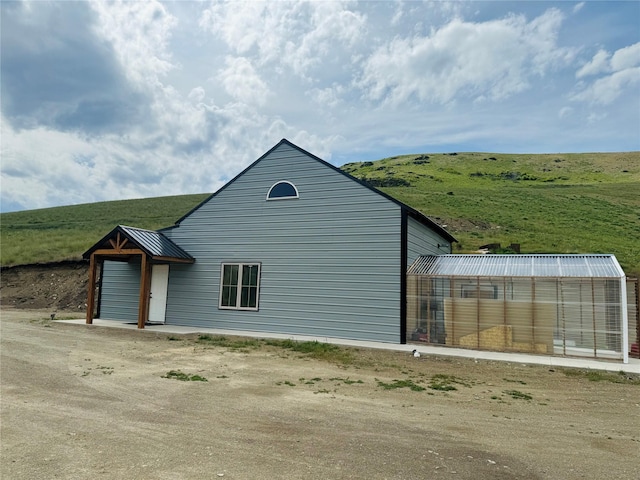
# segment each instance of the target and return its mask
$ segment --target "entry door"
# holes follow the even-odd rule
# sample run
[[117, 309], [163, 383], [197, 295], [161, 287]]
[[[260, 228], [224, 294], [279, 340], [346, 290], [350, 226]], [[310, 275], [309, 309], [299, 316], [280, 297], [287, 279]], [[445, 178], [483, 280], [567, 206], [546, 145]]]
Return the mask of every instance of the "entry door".
[[165, 323], [166, 300], [167, 300], [168, 283], [169, 265], [152, 265], [151, 289], [149, 307], [149, 314], [148, 321], [155, 323]]

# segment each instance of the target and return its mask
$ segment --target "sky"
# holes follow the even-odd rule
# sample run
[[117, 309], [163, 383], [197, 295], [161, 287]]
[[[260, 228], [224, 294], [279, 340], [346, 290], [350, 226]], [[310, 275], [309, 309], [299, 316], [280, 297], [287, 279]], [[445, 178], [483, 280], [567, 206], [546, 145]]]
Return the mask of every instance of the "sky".
[[110, 200], [214, 192], [284, 138], [337, 166], [402, 154], [447, 152], [544, 153], [640, 150], [640, 1], [561, 2], [275, 1], [180, 1], [168, 2], [146, 1], [0, 1], [0, 104], [0, 210], [6, 212]]

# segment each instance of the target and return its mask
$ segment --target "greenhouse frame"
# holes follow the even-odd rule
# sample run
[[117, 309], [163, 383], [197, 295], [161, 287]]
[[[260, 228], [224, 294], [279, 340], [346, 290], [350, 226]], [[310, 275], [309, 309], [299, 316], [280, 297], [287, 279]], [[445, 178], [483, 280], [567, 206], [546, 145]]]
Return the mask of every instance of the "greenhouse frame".
[[587, 357], [628, 361], [630, 342], [626, 277], [614, 255], [451, 255], [421, 256], [407, 270], [407, 341], [471, 349]]

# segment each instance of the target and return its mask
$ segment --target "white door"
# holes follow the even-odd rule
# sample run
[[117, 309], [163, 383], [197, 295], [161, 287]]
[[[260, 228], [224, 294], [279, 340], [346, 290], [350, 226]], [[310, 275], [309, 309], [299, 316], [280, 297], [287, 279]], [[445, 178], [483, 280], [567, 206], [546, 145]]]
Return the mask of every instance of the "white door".
[[158, 264], [152, 266], [151, 290], [150, 294], [149, 311], [148, 321], [155, 323], [165, 323], [166, 299], [167, 299], [168, 283], [169, 265], [162, 265]]

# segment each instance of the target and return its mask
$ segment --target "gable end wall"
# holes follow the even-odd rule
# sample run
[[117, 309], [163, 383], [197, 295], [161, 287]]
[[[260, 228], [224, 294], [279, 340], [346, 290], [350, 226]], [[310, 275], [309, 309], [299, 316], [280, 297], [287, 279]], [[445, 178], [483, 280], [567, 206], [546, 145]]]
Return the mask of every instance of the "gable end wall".
[[[172, 265], [170, 271], [167, 323], [229, 329], [285, 333], [381, 341], [398, 343], [400, 339], [401, 231], [401, 210], [400, 206], [284, 143], [275, 149], [184, 219], [178, 227], [165, 231], [166, 235], [197, 259], [194, 265]], [[259, 312], [250, 312], [218, 309], [221, 262], [261, 262], [261, 269]], [[272, 185], [279, 180], [288, 180], [298, 188], [300, 199], [266, 201], [266, 195]]]

